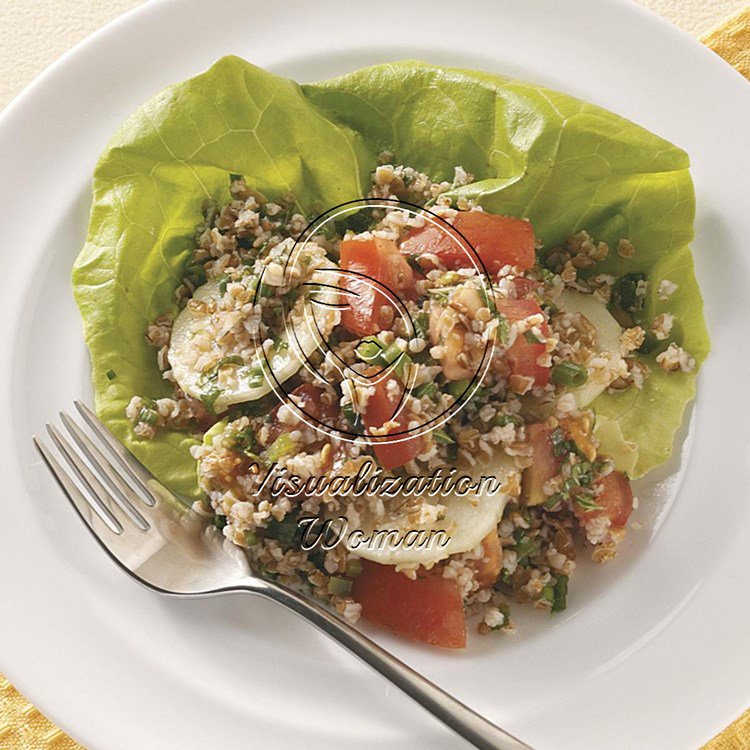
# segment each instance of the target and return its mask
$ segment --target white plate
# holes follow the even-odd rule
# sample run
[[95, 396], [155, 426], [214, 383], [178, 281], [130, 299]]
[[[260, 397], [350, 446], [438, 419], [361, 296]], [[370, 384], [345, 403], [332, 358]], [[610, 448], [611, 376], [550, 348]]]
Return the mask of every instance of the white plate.
[[306, 82], [385, 60], [415, 58], [504, 72], [564, 90], [623, 114], [684, 147], [692, 156], [699, 200], [695, 252], [715, 349], [702, 373], [691, 433], [692, 452], [681, 473], [676, 462], [660, 475], [670, 478], [637, 514], [646, 528], [631, 535], [621, 556], [607, 567], [581, 570], [574, 581], [569, 610], [553, 620], [533, 612], [522, 616], [518, 635], [475, 640], [464, 654], [439, 653], [377, 634], [377, 638], [438, 683], [538, 748], [690, 748], [701, 744], [750, 704], [748, 563], [750, 543], [748, 445], [748, 239], [750, 235], [750, 85], [699, 43], [622, 0], [514, 0], [351, 3], [180, 0], [148, 3], [78, 46], [30, 87], [0, 118], [0, 173], [4, 283], [0, 393], [7, 426], [2, 435], [4, 519], [0, 527], [0, 669], [48, 715], [92, 750], [257, 747], [460, 747], [459, 741], [380, 679], [291, 615], [248, 597], [186, 602], [161, 598], [133, 584], [107, 561], [82, 529], [32, 451], [28, 438], [75, 397], [90, 395], [87, 360], [69, 284], [69, 270], [84, 238], [92, 167], [109, 137], [129, 112], [164, 85], [199, 72], [225, 53], [235, 53], [274, 71]]

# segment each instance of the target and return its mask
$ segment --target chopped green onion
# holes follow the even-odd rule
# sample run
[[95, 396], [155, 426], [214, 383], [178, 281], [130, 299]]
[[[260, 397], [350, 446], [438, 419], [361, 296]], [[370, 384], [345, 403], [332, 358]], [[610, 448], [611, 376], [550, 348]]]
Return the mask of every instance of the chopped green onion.
[[352, 581], [348, 579], [334, 576], [329, 579], [327, 588], [329, 593], [333, 595], [343, 596], [347, 596], [350, 594], [352, 587]]
[[558, 492], [549, 497], [543, 504], [545, 508], [553, 508], [557, 505], [564, 499], [562, 493]]
[[294, 452], [296, 448], [295, 442], [288, 433], [281, 433], [266, 451], [266, 458], [269, 463], [273, 463], [281, 458]]
[[379, 360], [383, 348], [381, 342], [375, 338], [371, 337], [362, 340], [355, 350], [358, 357], [364, 361], [370, 363]]
[[399, 358], [404, 352], [395, 341], [382, 352], [382, 356], [386, 364], [391, 364]]
[[449, 445], [455, 442], [444, 430], [440, 429], [434, 429], [432, 432], [433, 438], [436, 443], [443, 445]]
[[144, 423], [152, 426], [155, 425], [158, 419], [158, 413], [152, 409], [144, 407], [140, 411], [138, 417], [138, 422]]
[[226, 293], [228, 284], [229, 282], [229, 278], [227, 274], [223, 274], [218, 277], [219, 283], [219, 291], [222, 296]]
[[531, 344], [540, 344], [544, 342], [530, 330], [524, 333], [524, 337], [526, 341]]
[[551, 380], [558, 384], [576, 388], [585, 384], [588, 379], [588, 373], [586, 368], [571, 362], [564, 362], [553, 367], [551, 373]]
[[258, 538], [254, 531], [246, 531], [244, 540], [245, 542], [245, 546], [249, 548], [258, 544]]
[[207, 391], [201, 394], [200, 399], [210, 413], [215, 414], [214, 408], [216, 400], [221, 396], [222, 390], [216, 387], [212, 387]]
[[106, 372], [106, 376], [108, 380], [112, 380], [116, 378], [116, 374], [114, 370], [111, 369]]

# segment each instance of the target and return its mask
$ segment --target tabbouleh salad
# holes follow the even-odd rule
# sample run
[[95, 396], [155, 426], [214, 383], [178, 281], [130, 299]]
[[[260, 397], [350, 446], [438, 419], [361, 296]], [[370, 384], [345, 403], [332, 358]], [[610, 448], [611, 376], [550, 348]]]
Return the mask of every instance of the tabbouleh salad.
[[[639, 252], [625, 237], [613, 248], [580, 230], [559, 247], [543, 248], [529, 220], [485, 212], [482, 205], [452, 192], [474, 179], [459, 165], [452, 182], [437, 182], [409, 166], [395, 166], [386, 153], [372, 175], [370, 197], [382, 205], [331, 225], [307, 239], [290, 267], [290, 259], [311, 217], [300, 214], [292, 195], [268, 198], [251, 189], [241, 175], [230, 176], [230, 203], [205, 202], [190, 263], [177, 293], [180, 315], [158, 317], [145, 331], [164, 379], [174, 387], [171, 398], [134, 393], [126, 412], [136, 436], [148, 440], [167, 427], [202, 436], [193, 453], [205, 499], [194, 502], [196, 512], [210, 517], [228, 540], [246, 549], [256, 567], [279, 582], [308, 590], [353, 622], [363, 617], [413, 640], [453, 648], [465, 646], [467, 617], [474, 616], [479, 633], [512, 632], [511, 603], [524, 601], [554, 613], [564, 610], [578, 555], [587, 554], [600, 563], [614, 557], [637, 502], [629, 485], [639, 450], [624, 438], [616, 421], [596, 414], [591, 404], [600, 393], [642, 388], [652, 373], [638, 353], [656, 351], [655, 366], [671, 374], [692, 371], [696, 360], [673, 339], [674, 315], [665, 311], [644, 323], [643, 310], [649, 279], [643, 272], [615, 276], [597, 268], [613, 252], [628, 260]], [[304, 478], [355, 474], [367, 463], [382, 474], [402, 477], [455, 472], [497, 475], [501, 491], [471, 498], [354, 496], [330, 491], [298, 496], [272, 495], [262, 479], [270, 469]], [[438, 529], [452, 523], [453, 541], [443, 550], [352, 549], [346, 544], [308, 550], [301, 545], [300, 518], [346, 518], [350, 528]], [[315, 308], [317, 333], [290, 338], [288, 324], [303, 318], [316, 294], [332, 303]], [[348, 271], [337, 282], [356, 301], [339, 305], [340, 293], [326, 285], [337, 271]], [[658, 283], [658, 298], [667, 301], [678, 285], [666, 278]], [[282, 403], [268, 381], [268, 367], [289, 397]], [[366, 276], [394, 293], [396, 301], [355, 276]], [[452, 416], [437, 427], [420, 429], [448, 412]], [[459, 241], [440, 225], [455, 228]], [[409, 212], [403, 203], [424, 207]]]

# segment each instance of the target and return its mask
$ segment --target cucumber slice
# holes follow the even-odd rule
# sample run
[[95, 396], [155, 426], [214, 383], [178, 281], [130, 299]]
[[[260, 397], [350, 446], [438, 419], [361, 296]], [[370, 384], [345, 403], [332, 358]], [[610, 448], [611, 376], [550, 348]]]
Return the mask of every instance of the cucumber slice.
[[622, 360], [620, 349], [620, 338], [622, 329], [606, 308], [605, 304], [592, 295], [566, 290], [561, 294], [558, 305], [561, 310], [570, 313], [580, 313], [597, 329], [597, 338], [596, 345], [598, 353], [608, 358], [610, 366], [589, 373], [589, 380], [580, 387], [570, 389], [579, 408], [587, 406], [617, 377], [616, 372]]
[[[245, 347], [236, 346], [234, 350], [224, 351], [214, 339], [210, 344], [220, 366], [211, 373], [202, 372], [196, 369], [196, 339], [221, 328], [221, 313], [199, 311], [188, 305], [178, 316], [174, 323], [168, 357], [176, 382], [185, 393], [210, 404], [215, 413], [220, 414], [231, 405], [260, 399], [271, 391], [270, 374], [264, 372], [263, 355], [256, 346], [249, 357]], [[277, 344], [269, 355], [269, 364], [276, 381], [282, 383], [294, 375], [307, 357], [322, 345], [340, 319], [340, 312], [333, 307], [311, 303], [311, 293], [316, 301], [334, 305], [338, 300], [337, 292], [327, 287], [313, 287], [308, 284], [299, 288], [302, 292], [289, 313], [289, 318]], [[221, 298], [220, 282], [214, 279], [197, 289], [193, 298], [201, 303]], [[311, 275], [310, 282], [332, 286], [330, 270], [320, 269]]]
[[[384, 518], [377, 518], [370, 512], [361, 513], [359, 528], [364, 538], [374, 540], [367, 544], [356, 544], [351, 529], [345, 538], [348, 548], [360, 557], [382, 564], [414, 564], [431, 565], [451, 555], [469, 551], [475, 548], [498, 524], [511, 495], [500, 492], [489, 493], [486, 481], [482, 486], [483, 491], [461, 497], [454, 493], [436, 496], [431, 502], [444, 506], [445, 510], [443, 517], [433, 523], [417, 524], [409, 520], [403, 504], [394, 498], [388, 501], [393, 507], [400, 508]], [[460, 470], [456, 476], [467, 475], [476, 483], [482, 477], [490, 477], [502, 485], [519, 473], [511, 458], [504, 455], [487, 466]], [[410, 531], [424, 532], [422, 539], [429, 539], [431, 532], [444, 531], [445, 546], [437, 544], [441, 537], [433, 536], [435, 542], [432, 547], [415, 545], [411, 548], [402, 544], [398, 546], [382, 542], [379, 549], [377, 540], [385, 540], [387, 532], [394, 532], [390, 538], [405, 538]]]

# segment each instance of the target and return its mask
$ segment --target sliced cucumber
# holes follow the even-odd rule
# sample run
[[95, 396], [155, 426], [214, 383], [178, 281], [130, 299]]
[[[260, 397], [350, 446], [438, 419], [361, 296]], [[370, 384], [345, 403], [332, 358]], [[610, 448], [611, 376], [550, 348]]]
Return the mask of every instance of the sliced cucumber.
[[[365, 544], [352, 535], [353, 529], [348, 529], [349, 533], [345, 538], [348, 548], [364, 559], [384, 564], [414, 564], [431, 565], [451, 555], [472, 550], [496, 527], [511, 496], [501, 492], [489, 493], [486, 482], [481, 485], [483, 491], [460, 497], [456, 494], [438, 495], [429, 501], [444, 506], [445, 510], [443, 517], [433, 523], [417, 525], [408, 519], [403, 507], [384, 518], [377, 518], [370, 512], [362, 513], [359, 528], [364, 538], [372, 541]], [[456, 476], [464, 474], [477, 483], [482, 477], [490, 477], [503, 485], [518, 471], [509, 457], [503, 455], [488, 466], [460, 470]], [[407, 532], [423, 532], [421, 539], [429, 539], [432, 531], [433, 547], [390, 543], [386, 540], [407, 539]], [[387, 502], [397, 508], [404, 505], [395, 498]], [[442, 539], [447, 542], [444, 546], [438, 543], [442, 537], [436, 536], [438, 531], [444, 531]]]
[[[224, 351], [214, 339], [211, 343], [218, 367], [208, 373], [199, 371], [195, 365], [195, 337], [221, 328], [221, 313], [197, 311], [189, 305], [178, 316], [174, 323], [168, 357], [176, 382], [185, 393], [210, 404], [215, 413], [223, 413], [230, 405], [260, 399], [271, 391], [271, 375], [265, 372], [262, 352], [256, 346], [250, 356], [237, 345], [236, 350]], [[321, 346], [340, 319], [339, 310], [322, 304], [312, 304], [310, 299], [311, 289], [317, 302], [335, 304], [338, 300], [336, 292], [325, 287], [315, 288], [308, 284], [300, 288], [301, 294], [294, 304], [276, 345], [268, 357], [271, 372], [278, 383], [283, 383], [297, 372], [305, 359]], [[214, 280], [202, 285], [193, 295], [200, 303], [221, 298], [220, 281]], [[330, 271], [319, 270], [311, 275], [310, 282], [328, 285], [332, 284]]]
[[597, 330], [596, 348], [599, 353], [609, 359], [610, 367], [590, 372], [587, 382], [580, 387], [570, 389], [579, 408], [585, 407], [607, 388], [616, 377], [614, 373], [622, 360], [620, 349], [620, 337], [623, 330], [607, 309], [605, 304], [592, 295], [565, 290], [561, 295], [557, 305], [565, 312], [582, 314]]

